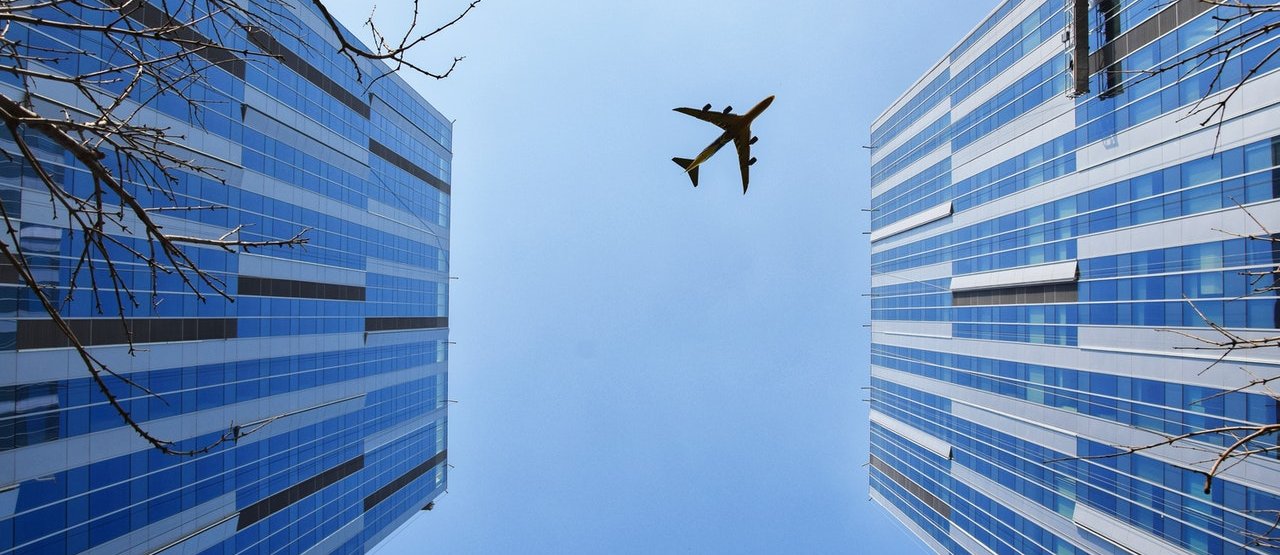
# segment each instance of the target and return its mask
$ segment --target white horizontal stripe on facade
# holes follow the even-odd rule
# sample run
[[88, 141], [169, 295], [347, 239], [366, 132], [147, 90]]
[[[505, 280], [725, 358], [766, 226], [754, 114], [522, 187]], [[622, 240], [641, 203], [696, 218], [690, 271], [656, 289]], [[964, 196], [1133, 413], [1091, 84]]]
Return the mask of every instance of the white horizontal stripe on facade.
[[[956, 399], [951, 412], [956, 417], [985, 426], [989, 428], [1022, 438], [1033, 438], [1036, 443], [1069, 455], [1076, 454], [1076, 437], [1072, 432], [1045, 424], [1043, 421], [1037, 421], [1021, 416], [1025, 413], [1018, 410], [1022, 404], [1035, 405], [1028, 402], [1010, 399], [1002, 405], [979, 405], [969, 403]], [[1002, 413], [1001, 408], [1010, 409]]]
[[951, 156], [950, 141], [945, 141], [935, 149], [905, 166], [900, 167], [897, 171], [890, 174], [872, 188], [871, 194], [873, 198], [900, 184], [918, 173], [939, 163]]
[[948, 201], [917, 213], [887, 225], [871, 232], [869, 239], [873, 242], [946, 218], [952, 214], [952, 203]]
[[[326, 43], [335, 53], [342, 45], [334, 35], [332, 29], [318, 14], [307, 8], [305, 4], [285, 3], [282, 7], [313, 31], [315, 35], [301, 35], [302, 41], [308, 43], [318, 37]], [[309, 51], [321, 52], [320, 45], [306, 44]], [[370, 63], [366, 62], [362, 65], [362, 69], [369, 68]], [[361, 56], [356, 56], [356, 60], [363, 60]], [[343, 70], [350, 68], [355, 71], [349, 64]]]
[[[117, 113], [133, 113], [130, 123], [137, 126], [149, 126], [165, 130], [165, 135], [171, 138], [183, 137], [170, 146], [200, 158], [231, 165], [239, 165], [241, 146], [227, 139], [167, 115], [158, 110], [143, 108], [136, 102], [127, 99], [118, 109]], [[75, 85], [50, 79], [42, 79], [31, 100], [38, 105], [46, 103], [58, 107], [96, 117], [102, 113], [100, 109], [89, 104]], [[11, 98], [22, 98], [27, 96], [27, 92], [7, 83], [0, 83], [0, 89]], [[33, 71], [56, 75], [63, 74], [58, 70], [54, 70], [43, 64], [33, 63], [27, 68]], [[177, 157], [186, 157], [182, 152], [174, 152]]]
[[[1137, 159], [1138, 154], [1145, 154], [1151, 165], [1135, 167], [1130, 175], [1139, 174], [1158, 168], [1205, 156], [1244, 144], [1276, 135], [1276, 121], [1280, 120], [1280, 97], [1273, 92], [1280, 89], [1280, 71], [1275, 71], [1253, 80], [1228, 101], [1227, 116], [1221, 124], [1201, 126], [1187, 126], [1188, 106], [1178, 109], [1081, 148], [1077, 154], [1077, 168], [1089, 169], [1123, 158]], [[1107, 183], [1109, 179], [1127, 177], [1120, 175], [1102, 175], [1094, 173], [1091, 177], [1094, 183]], [[1219, 95], [1205, 98], [1204, 105], [1209, 107]]]
[[[1117, 422], [970, 388], [966, 388], [900, 371], [872, 365], [872, 376], [953, 400], [952, 414], [997, 430], [1023, 437], [1068, 456], [1076, 456], [1075, 441], [1068, 433], [1107, 445], [1122, 446], [1136, 446], [1155, 445], [1164, 440], [1165, 436]], [[1222, 470], [1219, 475], [1223, 479], [1239, 482], [1280, 495], [1280, 469], [1272, 461], [1256, 460], [1250, 458]], [[1204, 444], [1204, 449], [1189, 449], [1183, 446], [1174, 447], [1165, 445], [1143, 450], [1143, 456], [1206, 473], [1211, 465], [1207, 452], [1218, 448]], [[1028, 428], [1006, 428], [1016, 422], [1023, 422]]]
[[408, 265], [375, 257], [366, 257], [366, 272], [372, 274], [378, 274], [424, 280], [430, 280], [445, 283], [448, 277], [447, 273], [433, 269]]
[[[1220, 210], [1154, 222], [1112, 231], [1083, 236], [1077, 239], [1078, 258], [1083, 259], [1202, 243], [1231, 240], [1237, 238], [1234, 234], [1245, 235], [1264, 234], [1263, 230], [1241, 209], [1235, 206]], [[1280, 198], [1249, 205], [1246, 210], [1261, 222], [1280, 222]]]
[[[1198, 356], [1192, 356], [1184, 350], [1159, 354], [1129, 350], [1109, 350], [974, 339], [949, 339], [926, 336], [909, 337], [880, 333], [878, 320], [872, 338], [874, 343], [941, 352], [967, 353], [975, 356], [1062, 368], [1096, 372], [1100, 369], [1112, 368], [1123, 369], [1123, 374], [1130, 377], [1224, 389], [1242, 385], [1239, 373], [1225, 372], [1223, 368], [1205, 373], [1206, 361]], [[1116, 327], [1098, 328], [1098, 334], [1119, 334]], [[1082, 343], [1086, 334], [1095, 333], [1088, 327], [1080, 327]], [[1240, 365], [1233, 361], [1228, 363]]]
[[[1280, 375], [1280, 350], [1273, 347], [1254, 349], [1237, 349], [1224, 357], [1223, 350], [1211, 348], [1207, 341], [1222, 341], [1226, 338], [1209, 327], [1189, 328], [1154, 328], [1139, 326], [1079, 326], [1079, 346], [1082, 351], [1102, 351], [1109, 354], [1130, 353], [1143, 355], [1174, 356], [1195, 360], [1204, 374], [1213, 374], [1208, 379], [1214, 388], [1235, 389], [1260, 376]], [[1244, 338], [1263, 338], [1276, 336], [1275, 330], [1234, 329], [1228, 330]], [[1245, 390], [1267, 395], [1266, 388], [1254, 388]], [[1204, 372], [1210, 365], [1214, 367], [1211, 372]], [[1183, 333], [1206, 340], [1199, 341]]]
[[1032, 266], [1027, 266], [987, 272], [959, 275], [951, 279], [951, 291], [965, 291], [1061, 283], [1076, 281], [1078, 273], [1076, 260]]
[[[315, 407], [271, 422], [256, 433], [240, 439], [240, 443], [258, 441], [330, 418], [360, 410], [365, 402], [361, 395], [366, 392], [446, 372], [445, 363], [432, 363], [419, 367], [291, 392], [181, 415], [143, 422], [141, 426], [156, 437], [175, 440], [227, 430], [230, 424], [252, 422]], [[15, 449], [0, 453], [0, 483], [21, 482], [110, 458], [154, 448], [128, 426], [115, 428]], [[325, 404], [338, 399], [349, 399], [335, 404]]]
[[251, 85], [246, 83], [244, 89], [244, 101], [248, 106], [314, 140], [327, 145], [332, 149], [339, 151], [368, 167], [368, 159], [371, 155], [368, 150], [368, 144], [359, 144], [316, 121], [307, 115], [273, 97]]
[[896, 505], [877, 490], [871, 489], [869, 493], [871, 499], [883, 507], [909, 534], [929, 547], [936, 553], [944, 554], [950, 552], [931, 536], [912, 519], [899, 509]]
[[[1221, 127], [1222, 135], [1215, 141], [1218, 126], [1200, 129], [1180, 140], [1186, 140], [1193, 135], [1197, 140], [1185, 144], [1180, 142], [1176, 148], [1150, 148], [1117, 156], [1108, 152], [1106, 158], [1091, 165], [1089, 159], [1102, 159], [1102, 155], [1085, 153], [1088, 149], [1122, 152], [1118, 147], [1105, 141], [1095, 143], [1077, 151], [1078, 171], [955, 214], [949, 222], [931, 235], [947, 232], [1096, 188], [1101, 184], [1107, 184], [1175, 165], [1269, 137], [1275, 133], [1269, 118], [1280, 118], [1280, 105], [1259, 112], [1226, 121]], [[991, 156], [984, 155], [979, 163], [953, 164], [953, 181], [958, 181], [1021, 153], [1030, 144], [1041, 144], [1074, 127], [1074, 116], [1069, 114], [1061, 119], [1064, 130], [1053, 129], [1033, 141], [1007, 143], [1011, 148], [1002, 147], [992, 152], [998, 154]], [[1121, 138], [1151, 124], [1150, 122], [1120, 133]], [[1174, 121], [1185, 115], [1176, 112], [1166, 115]], [[1032, 132], [1039, 133], [1058, 123], [1051, 123]], [[1079, 258], [1095, 256], [1082, 250]], [[1126, 230], [1115, 230], [1102, 235], [1120, 233]], [[1088, 235], [1076, 239], [1087, 242]], [[1153, 127], [1155, 133], [1164, 132]]]
[[367, 199], [368, 212], [373, 216], [387, 220], [391, 223], [416, 233], [431, 236], [431, 238], [421, 238], [425, 242], [447, 251], [449, 234], [448, 230], [432, 221], [425, 219], [421, 216], [408, 212], [401, 207], [385, 204], [372, 199]]
[[948, 322], [930, 322], [895, 320], [873, 320], [872, 326], [873, 333], [908, 336], [943, 338], [950, 339], [952, 335], [952, 324]]
[[1114, 544], [1129, 553], [1136, 555], [1159, 554], [1189, 554], [1190, 552], [1145, 532], [1130, 524], [1122, 522], [1082, 503], [1077, 502], [1074, 508], [1073, 521], [1076, 525]]
[[349, 173], [365, 178], [369, 171], [368, 148], [339, 150], [339, 148], [355, 144], [349, 140], [331, 144], [323, 142], [286, 123], [281, 121], [257, 107], [248, 104], [245, 108], [243, 122], [245, 127], [262, 134], [273, 140], [287, 144], [289, 147], [309, 155]]
[[[59, 225], [53, 228], [29, 227], [22, 231], [22, 237], [34, 239], [33, 233], [50, 233], [39, 237], [46, 239], [59, 239], [66, 231], [65, 210], [50, 203], [48, 195], [26, 194], [21, 197], [22, 220], [28, 222], [52, 222]], [[150, 218], [158, 226], [162, 227], [164, 232], [174, 236], [187, 236], [214, 239], [221, 237], [231, 230], [232, 226], [215, 226], [159, 213], [151, 213]], [[142, 239], [146, 238], [146, 228], [132, 212], [117, 205], [104, 205], [103, 212], [109, 214], [120, 211], [124, 214], [120, 220], [124, 228], [110, 221], [104, 224], [104, 231], [114, 236]], [[132, 266], [142, 267], [141, 263], [131, 255], [114, 259], [121, 268]], [[185, 243], [180, 246], [184, 249], [210, 249], [225, 252], [220, 247]], [[80, 290], [89, 295], [86, 284], [81, 284]], [[104, 291], [111, 291], [104, 286]], [[54, 302], [61, 300], [55, 297]], [[49, 230], [48, 232], [35, 230]]]
[[[1217, 126], [1195, 131], [1200, 147], [1151, 148], [1109, 157], [1104, 161], [1089, 165], [1083, 154], [1085, 148], [1095, 148], [1105, 143], [1096, 143], [1077, 151], [1077, 165], [1078, 171], [1034, 187], [1001, 198], [970, 211], [960, 212], [953, 220], [959, 226], [968, 225], [1072, 195], [1105, 185], [1210, 155], [1272, 136], [1274, 131], [1264, 131], [1270, 117], [1280, 118], [1280, 106], [1257, 114], [1230, 120], [1224, 123], [1220, 139], [1215, 148], [1213, 141]], [[1246, 128], [1253, 131], [1246, 133]]]
[[[1078, 171], [955, 214], [946, 224], [933, 231], [930, 236], [948, 232], [1096, 188], [1101, 184], [1108, 184], [1206, 156], [1271, 136], [1275, 129], [1269, 127], [1269, 118], [1280, 118], [1280, 105], [1252, 115], [1227, 121], [1222, 125], [1222, 135], [1215, 149], [1213, 142], [1216, 126], [1196, 131], [1201, 143], [1198, 148], [1179, 147], [1175, 149], [1151, 148], [1110, 158], [1103, 162], [1086, 168], [1082, 149], [1076, 153]], [[1056, 129], [1052, 129], [1042, 137], [1026, 143], [1007, 143], [1011, 148], [1000, 147], [988, 161], [986, 154], [980, 163], [969, 163], [962, 166], [953, 165], [953, 182], [961, 180], [1025, 151], [1029, 144], [1040, 144], [1062, 134]], [[1074, 116], [1069, 114], [1061, 119], [1065, 132], [1074, 127]], [[1079, 258], [1087, 258], [1095, 255], [1082, 250]], [[1046, 126], [1042, 126], [1032, 133], [1040, 133], [1046, 130]], [[1087, 241], [1088, 235], [1079, 237], [1077, 241]], [[1086, 148], [1101, 147], [1103, 141]], [[1118, 230], [1103, 233], [1110, 234], [1126, 231]], [[1182, 116], [1176, 112], [1171, 116]]]
[[[81, 555], [113, 555], [123, 553], [151, 553], [225, 518], [236, 513], [235, 492], [225, 494], [199, 505], [92, 547]], [[212, 527], [162, 552], [166, 554], [199, 553], [231, 537], [237, 531], [234, 519]]]
[[[1036, 69], [1054, 57], [1068, 53], [1065, 45], [1054, 37], [1038, 46], [1011, 65], [1000, 68], [1000, 73], [990, 80], [983, 83], [965, 98], [953, 106], [953, 121], [963, 117], [1007, 88], [1030, 74]], [[1074, 109], [1074, 100], [1068, 98], [1063, 94], [1056, 97], [1065, 100], [1064, 105]], [[1064, 75], [1055, 75], [1054, 78], [1065, 79]], [[1043, 118], [1037, 118], [1036, 122], [1043, 121]], [[1042, 25], [1048, 24], [1047, 20]]]
[[888, 380], [904, 386], [951, 399], [953, 415], [996, 430], [1026, 438], [1033, 438], [1036, 443], [1070, 456], [1075, 454], [1076, 438], [1065, 430], [1074, 428], [1049, 425], [1042, 416], [1061, 411], [1022, 400], [974, 389], [879, 366], [872, 365], [872, 376]]
[[[165, 233], [171, 236], [184, 236], [217, 239], [222, 237], [235, 228], [231, 225], [224, 226], [207, 224], [177, 216], [171, 216], [162, 212], [151, 214], [151, 219], [158, 226], [162, 228]], [[125, 216], [133, 236], [143, 236], [141, 221], [130, 215]], [[225, 250], [218, 247], [207, 246], [184, 243], [180, 245], [183, 249], [192, 247], [211, 248], [221, 251]], [[239, 235], [230, 235], [228, 239], [239, 239]], [[127, 233], [120, 233], [112, 232], [113, 235], [124, 235]]]
[[1070, 173], [1037, 185], [954, 214], [942, 232], [947, 232], [991, 220], [1007, 214], [1015, 213], [1028, 208], [1045, 204], [1062, 197], [1068, 196], [1097, 187], [1097, 183], [1089, 183], [1082, 173]]
[[1064, 516], [966, 467], [959, 465], [952, 465], [951, 473], [952, 477], [977, 490], [987, 497], [992, 499], [1009, 508], [1058, 537], [1066, 540], [1082, 548], [1089, 553], [1103, 553], [1125, 555], [1115, 550], [1114, 546], [1098, 542], [1094, 539], [1084, 534]]
[[[904, 230], [892, 235], [881, 237], [871, 243], [871, 250], [873, 254], [877, 254], [910, 244], [925, 238], [934, 236], [954, 229], [954, 217], [959, 216], [952, 211], [952, 219], [944, 221], [939, 220], [933, 225], [923, 225]], [[942, 263], [950, 267], [950, 262]]]
[[[952, 67], [958, 69], [967, 67], [977, 58], [1005, 35], [1019, 26], [1026, 17], [1038, 10], [1043, 2], [1021, 2], [1019, 6], [1015, 7], [999, 22], [992, 26], [984, 36], [972, 45], [953, 62]], [[975, 30], [1001, 7], [1006, 4], [1007, 0], [1002, 2], [985, 17], [973, 28]], [[1058, 39], [1049, 39], [1053, 42], [1061, 44]], [[966, 33], [966, 38], [973, 33]], [[957, 41], [957, 46], [964, 41]]]
[[893, 137], [884, 143], [871, 145], [872, 160], [873, 164], [906, 143], [930, 125], [950, 112], [950, 96], [945, 94], [945, 89], [935, 92], [941, 99], [938, 104], [918, 116], [904, 127]]
[[425, 428], [433, 423], [442, 422], [446, 416], [445, 406], [441, 406], [424, 415], [386, 430], [366, 436], [363, 442], [364, 453], [370, 453], [385, 445]]
[[147, 555], [197, 555], [234, 536], [237, 531], [238, 525], [237, 519], [238, 513], [234, 513], [210, 525], [205, 529], [199, 530], [193, 533], [189, 537], [181, 538]]
[[925, 432], [889, 416], [874, 409], [870, 409], [870, 421], [876, 423], [943, 458], [948, 460], [952, 458], [952, 448], [950, 444]]
[[949, 66], [949, 60], [945, 57], [936, 63], [911, 85], [907, 88], [905, 92], [896, 99], [877, 116], [872, 122], [871, 129], [876, 129], [899, 111], [912, 98], [916, 95], [945, 69]]
[[[237, 185], [243, 190], [255, 193], [270, 198], [376, 230], [415, 240], [422, 240], [414, 234], [406, 234], [406, 227], [380, 216], [372, 214], [366, 209], [338, 201], [318, 193], [272, 177], [252, 171], [245, 171], [243, 178]], [[302, 227], [298, 226], [298, 231], [302, 231]]]
[[[873, 287], [878, 287], [910, 283], [916, 283], [947, 278], [951, 277], [952, 264], [947, 262], [943, 263], [904, 269], [890, 272], [884, 271], [873, 273], [871, 280]], [[939, 292], [948, 291], [944, 288], [940, 288]]]
[[366, 344], [370, 347], [375, 347], [427, 341], [447, 341], [449, 329], [408, 329], [406, 330], [390, 330], [366, 333]]
[[[235, 184], [242, 190], [258, 194], [264, 197], [282, 202], [361, 225], [368, 226], [373, 219], [365, 209], [330, 198], [312, 190], [254, 171], [246, 170], [241, 181]], [[272, 214], [264, 212], [264, 216], [277, 217]], [[302, 230], [302, 226], [298, 226], [298, 231]]]
[[[1014, 125], [1021, 131], [1021, 135], [1015, 135], [1009, 130], [998, 130], [958, 151], [952, 161], [952, 183], [967, 179], [1024, 153], [1032, 148], [1038, 147], [1076, 129], [1074, 112], [1068, 109], [1058, 113], [1042, 112], [1035, 118], [1022, 117], [1006, 125]], [[1056, 106], [1062, 101], [1052, 100], [1043, 106]]]
[[984, 545], [958, 525], [950, 525], [949, 536], [972, 555], [981, 554], [996, 555], [996, 552]]
[[[1194, 151], [1180, 151], [1176, 154], [1154, 149], [1133, 153], [1091, 168], [1080, 170], [1023, 190], [953, 215], [945, 230], [959, 229], [1034, 206], [1040, 206], [1060, 198], [1069, 197], [1105, 185], [1191, 160], [1210, 155], [1214, 150]], [[1257, 138], [1241, 139], [1229, 139], [1224, 135], [1219, 151], [1253, 142]], [[1280, 119], [1280, 110], [1276, 110], [1275, 116]], [[1080, 258], [1087, 258], [1090, 254], [1080, 254]], [[1105, 231], [1108, 235], [1117, 231]], [[1075, 240], [1083, 240], [1087, 234]], [[987, 169], [979, 166], [978, 170]]]
[[[980, 164], [971, 163], [979, 157], [992, 162], [988, 168], [1062, 136], [1074, 124], [1068, 124], [1068, 119], [1074, 120], [1074, 99], [1058, 94], [997, 129], [965, 146], [953, 154], [953, 167], [958, 169], [953, 175], [953, 181], [958, 174], [968, 176], [986, 169]], [[990, 153], [997, 153], [990, 157], [983, 156]]]
[[349, 285], [362, 287], [366, 284], [365, 271], [325, 265], [302, 261], [280, 258], [243, 251], [237, 255], [239, 275], [280, 279], [319, 282], [329, 284]]
[[52, 394], [50, 395], [43, 395], [19, 400], [13, 404], [13, 413], [19, 413], [26, 412], [38, 409], [44, 407], [58, 404], [58, 395]]
[[[1187, 149], [1148, 149], [1127, 154], [1087, 168], [1077, 159], [1078, 171], [955, 214], [938, 233], [946, 232], [1067, 197], [1105, 185], [1210, 155], [1216, 150], [1210, 145], [1203, 150]], [[1246, 137], [1240, 132], [1229, 132], [1229, 127], [1251, 125], [1265, 126], [1265, 116], [1262, 120], [1251, 118], [1253, 123], [1232, 120], [1225, 124], [1222, 138], [1216, 151], [1221, 151], [1240, 146], [1271, 135], [1263, 131]], [[975, 165], [969, 164], [953, 170], [953, 180], [963, 179], [960, 174], [984, 170], [1025, 150], [1025, 145], [1020, 145], [1021, 150], [1002, 153], [1001, 157]], [[1267, 112], [1268, 117], [1280, 118], [1280, 107]], [[1213, 133], [1211, 129], [1200, 131], [1212, 137]], [[1064, 120], [1074, 125], [1074, 117]], [[1081, 259], [1091, 256], [1082, 254]], [[1076, 239], [1083, 240], [1085, 235]]]
[[360, 513], [354, 517], [351, 521], [343, 526], [333, 533], [318, 542], [302, 554], [305, 555], [328, 555], [335, 552], [348, 541], [353, 538], [363, 530], [365, 525], [363, 517], [365, 513]]
[[[128, 426], [116, 428], [15, 449], [0, 455], [0, 478], [17, 483], [107, 459], [154, 448]], [[232, 423], [266, 418], [303, 407], [292, 400], [289, 393], [190, 414], [171, 417], [140, 423], [148, 432], [157, 437], [176, 440], [214, 432], [226, 431]], [[264, 438], [319, 421], [317, 417], [334, 417], [358, 410], [363, 404], [363, 398], [349, 401], [273, 422], [256, 435]], [[255, 441], [254, 436], [247, 436], [242, 442]], [[219, 413], [215, 420], [213, 412]]]

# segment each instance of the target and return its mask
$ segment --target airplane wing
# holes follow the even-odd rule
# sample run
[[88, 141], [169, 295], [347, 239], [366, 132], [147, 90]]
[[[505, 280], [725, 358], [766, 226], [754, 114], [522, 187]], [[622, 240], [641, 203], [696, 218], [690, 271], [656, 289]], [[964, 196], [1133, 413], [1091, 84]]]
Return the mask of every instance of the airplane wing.
[[673, 110], [713, 124], [725, 130], [742, 116], [713, 111], [681, 107]]
[[733, 139], [737, 152], [739, 161], [743, 187], [743, 193], [745, 194], [747, 190], [749, 179], [749, 168], [752, 162], [750, 151], [750, 146], [752, 135], [749, 128], [744, 128], [737, 133]]

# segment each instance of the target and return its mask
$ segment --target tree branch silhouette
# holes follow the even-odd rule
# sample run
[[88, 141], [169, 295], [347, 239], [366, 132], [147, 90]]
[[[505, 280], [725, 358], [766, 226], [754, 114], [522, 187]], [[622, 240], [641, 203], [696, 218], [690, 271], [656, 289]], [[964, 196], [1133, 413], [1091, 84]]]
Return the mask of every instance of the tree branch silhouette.
[[[137, 354], [129, 310], [162, 301], [161, 276], [176, 276], [183, 290], [203, 302], [213, 295], [234, 302], [222, 277], [199, 266], [191, 248], [212, 248], [227, 252], [306, 247], [308, 228], [280, 237], [253, 236], [243, 224], [210, 234], [169, 232], [158, 216], [229, 208], [214, 204], [192, 205], [179, 196], [184, 175], [226, 183], [228, 164], [208, 157], [186, 145], [187, 137], [173, 132], [148, 110], [161, 98], [175, 99], [186, 109], [188, 122], [199, 127], [215, 100], [201, 93], [216, 69], [281, 59], [281, 55], [242, 45], [253, 32], [267, 32], [309, 43], [291, 9], [307, 10], [307, 4], [294, 7], [283, 0], [176, 0], [153, 4], [143, 0], [13, 0], [0, 5], [0, 121], [9, 137], [0, 137], [0, 160], [20, 167], [36, 184], [22, 188], [46, 194], [55, 218], [72, 237], [73, 255], [64, 286], [41, 283], [31, 254], [22, 249], [21, 220], [0, 202], [0, 256], [74, 350], [95, 384], [121, 419], [153, 447], [172, 455], [197, 455], [262, 428], [243, 429], [233, 423], [213, 442], [181, 449], [178, 441], [152, 435], [121, 403], [119, 387], [133, 388], [147, 395], [164, 398], [108, 367], [76, 333], [59, 304], [68, 305], [79, 292], [90, 296], [96, 315], [113, 317], [123, 329], [129, 355]], [[479, 4], [477, 0], [436, 29], [420, 28], [421, 0], [412, 0], [413, 18], [401, 39], [392, 42], [380, 33], [371, 16], [366, 23], [375, 41], [370, 49], [349, 37], [321, 0], [308, 3], [317, 10], [336, 46], [308, 44], [308, 48], [336, 48], [353, 66], [358, 82], [373, 71], [372, 82], [402, 69], [438, 79], [448, 77], [461, 59], [456, 57], [445, 72], [431, 72], [409, 57], [430, 39], [457, 24]], [[29, 35], [49, 31], [72, 33], [100, 49], [93, 52], [58, 42], [29, 40]], [[126, 265], [141, 267], [148, 274], [150, 291], [138, 291]], [[88, 186], [72, 184], [63, 164], [89, 175]]]

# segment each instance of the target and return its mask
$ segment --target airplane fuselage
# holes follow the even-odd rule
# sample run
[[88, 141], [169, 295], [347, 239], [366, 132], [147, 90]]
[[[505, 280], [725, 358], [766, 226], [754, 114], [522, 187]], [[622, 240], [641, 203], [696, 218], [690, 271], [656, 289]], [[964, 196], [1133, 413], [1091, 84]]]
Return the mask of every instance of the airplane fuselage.
[[709, 159], [728, 143], [744, 129], [748, 129], [754, 120], [769, 107], [774, 100], [774, 96], [769, 96], [760, 102], [743, 115], [733, 126], [728, 128], [714, 141], [694, 158], [693, 162], [685, 171], [698, 167], [702, 163]]
[[769, 107], [774, 100], [774, 96], [769, 96], [743, 114], [732, 114], [732, 109], [727, 107], [723, 112], [713, 112], [709, 103], [701, 109], [686, 107], [677, 107], [675, 111], [715, 125], [722, 130], [721, 134], [709, 145], [693, 159], [675, 157], [671, 160], [685, 171], [695, 188], [698, 184], [698, 170], [700, 165], [710, 158], [726, 145], [733, 141], [736, 148], [744, 195], [748, 187], [750, 172], [748, 168], [757, 161], [751, 154], [751, 145], [757, 141], [751, 130], [751, 126], [755, 119]]

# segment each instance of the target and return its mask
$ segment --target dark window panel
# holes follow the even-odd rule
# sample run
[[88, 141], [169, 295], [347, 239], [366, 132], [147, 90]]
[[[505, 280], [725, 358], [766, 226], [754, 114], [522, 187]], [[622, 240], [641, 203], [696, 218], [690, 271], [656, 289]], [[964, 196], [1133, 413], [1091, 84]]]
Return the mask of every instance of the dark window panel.
[[[123, 322], [116, 318], [88, 318], [66, 320], [73, 333], [86, 346], [123, 344], [128, 341], [124, 325], [128, 325], [133, 332], [133, 343], [147, 343], [209, 339], [231, 339], [237, 337], [237, 323], [235, 319], [215, 318], [127, 319]], [[31, 349], [69, 347], [71, 343], [51, 319], [20, 319], [17, 326], [17, 349]]]
[[313, 66], [275, 40], [266, 29], [254, 28], [248, 32], [249, 41], [265, 52], [278, 57], [285, 66], [316, 86], [366, 119], [370, 117], [370, 109], [368, 105]]
[[369, 143], [370, 152], [429, 184], [445, 194], [451, 194], [451, 186], [447, 183], [431, 174], [426, 170], [410, 161], [384, 145], [370, 138]]
[[238, 281], [239, 294], [249, 296], [267, 296], [357, 301], [364, 301], [366, 297], [366, 288], [361, 286], [342, 285], [313, 282], [256, 277], [252, 276], [239, 276]]
[[379, 318], [365, 318], [365, 332], [400, 330], [448, 328], [448, 317], [379, 317]]
[[446, 449], [392, 481], [364, 499], [364, 508], [366, 512], [399, 490], [446, 460], [447, 456], [447, 449]]
[[945, 518], [950, 520], [951, 508], [946, 503], [874, 455], [869, 456], [871, 465], [922, 501], [926, 505], [933, 509]]
[[[167, 13], [144, 0], [107, 0], [107, 4], [120, 8], [124, 16], [150, 28], [162, 27], [171, 24], [173, 20]], [[229, 49], [209, 47], [196, 49], [194, 53], [220, 67], [241, 80], [245, 79], [245, 62]], [[217, 44], [217, 42], [207, 38], [189, 27], [177, 27], [167, 33], [172, 39], [210, 45]]]
[[267, 497], [241, 510], [238, 517], [237, 530], [241, 530], [285, 508], [358, 471], [364, 467], [364, 456], [360, 455], [354, 458], [277, 493]]
[[975, 291], [961, 291], [952, 293], [952, 306], [991, 305], [1036, 304], [1063, 303], [1073, 303], [1078, 301], [1078, 283], [1069, 283], [981, 290]]
[[1159, 37], [1189, 22], [1214, 6], [1212, 4], [1193, 0], [1178, 0], [1156, 15], [1117, 37], [1108, 37], [1112, 40], [1089, 56], [1089, 68], [1094, 71], [1108, 68], [1116, 60], [1121, 60], [1132, 53], [1152, 42]]

